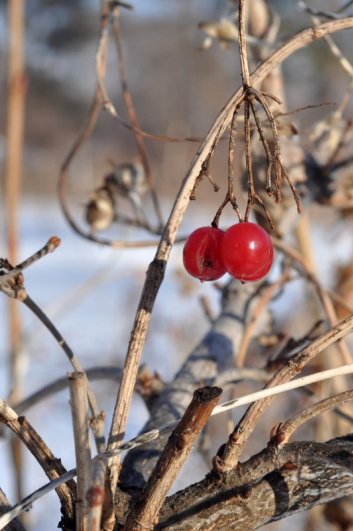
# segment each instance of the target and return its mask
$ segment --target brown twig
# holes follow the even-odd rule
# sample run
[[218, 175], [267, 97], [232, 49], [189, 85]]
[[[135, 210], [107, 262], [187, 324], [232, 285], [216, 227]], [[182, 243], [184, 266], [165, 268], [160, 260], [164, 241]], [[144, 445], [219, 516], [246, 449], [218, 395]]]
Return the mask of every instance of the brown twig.
[[336, 406], [344, 404], [344, 403], [353, 399], [353, 390], [349, 390], [320, 401], [312, 405], [291, 418], [273, 428], [273, 435], [272, 439], [277, 444], [283, 444], [287, 443], [295, 431], [303, 424], [316, 416], [332, 409]]
[[[152, 308], [160, 286], [163, 280], [165, 267], [178, 230], [189, 202], [189, 198], [197, 177], [218, 135], [219, 139], [231, 122], [234, 110], [243, 96], [243, 91], [241, 87], [231, 98], [220, 113], [197, 153], [187, 174], [184, 179], [168, 221], [165, 228], [154, 259], [148, 269], [127, 352], [122, 382], [115, 407], [108, 445], [111, 450], [115, 448], [123, 438], [138, 367], [148, 329]], [[353, 27], [353, 17], [325, 23], [314, 29], [310, 28], [300, 32], [273, 54], [255, 70], [251, 77], [251, 81], [254, 86], [260, 83], [272, 69], [298, 50], [329, 33]], [[114, 462], [115, 467], [119, 466], [118, 458]]]
[[[273, 237], [273, 242], [275, 246], [300, 265], [307, 278], [314, 286], [324, 309], [328, 320], [331, 326], [334, 326], [338, 321], [337, 315], [333, 304], [330, 298], [335, 298], [334, 294], [324, 289], [314, 274], [311, 266], [303, 256], [299, 252], [289, 245], [278, 239]], [[337, 349], [340, 351], [343, 363], [350, 363], [352, 358], [351, 354], [344, 340], [337, 343]]]
[[[50, 480], [56, 479], [66, 472], [60, 460], [55, 458], [51, 451], [46, 445], [39, 435], [24, 417], [19, 417], [13, 409], [5, 402], [0, 399], [0, 421], [8, 427], [24, 444], [37, 461]], [[57, 488], [57, 493], [61, 502], [64, 516], [72, 520], [75, 511], [74, 502], [76, 494], [76, 485], [74, 481], [70, 480]]]
[[239, 0], [239, 21], [238, 25], [239, 37], [239, 50], [241, 70], [242, 80], [243, 85], [245, 89], [251, 85], [250, 76], [247, 56], [246, 35], [246, 30], [245, 32], [246, 24], [246, 0]]
[[164, 224], [160, 206], [157, 194], [154, 188], [153, 177], [144, 142], [143, 136], [136, 131], [140, 129], [134, 104], [133, 99], [128, 87], [124, 57], [120, 34], [119, 9], [115, 9], [114, 12], [112, 29], [117, 51], [118, 59], [118, 65], [120, 81], [124, 100], [130, 123], [133, 128], [133, 133], [136, 145], [144, 170], [146, 180], [149, 186], [155, 212], [156, 213], [160, 228], [162, 228]]
[[[25, 9], [25, 1], [8, 2], [9, 45], [8, 50], [8, 97], [6, 136], [5, 180], [6, 184], [6, 214], [8, 255], [10, 262], [16, 263], [17, 259], [19, 238], [18, 229], [19, 222], [18, 215], [22, 176], [23, 140], [25, 113], [24, 114], [27, 83], [24, 65], [24, 54], [23, 50]], [[22, 328], [20, 314], [18, 306], [14, 300], [8, 300], [9, 352], [8, 350], [11, 384], [11, 394], [8, 399], [11, 403], [21, 398], [23, 382], [23, 365], [21, 361], [22, 355], [20, 351]], [[22, 452], [18, 439], [14, 438], [11, 442], [11, 452], [18, 499], [23, 498], [23, 484], [22, 473], [23, 469]]]
[[96, 78], [102, 106], [104, 110], [105, 110], [115, 117], [117, 117], [117, 112], [107, 93], [105, 85], [107, 53], [109, 38], [109, 33], [111, 22], [111, 15], [110, 2], [107, 0], [102, 0], [101, 5], [101, 14], [100, 33], [96, 56]]
[[86, 531], [87, 527], [87, 507], [86, 492], [88, 491], [91, 463], [91, 456], [89, 436], [89, 419], [87, 394], [87, 379], [85, 374], [81, 372], [68, 373], [68, 377], [70, 392], [70, 404], [72, 413], [72, 417], [75, 447], [77, 478], [76, 513], [76, 531]]
[[158, 513], [170, 488], [192, 448], [193, 444], [206, 423], [223, 390], [217, 387], [205, 387], [195, 391], [191, 402], [179, 423], [171, 435], [160, 458], [155, 467], [150, 477], [142, 496], [142, 500], [133, 507], [125, 522], [124, 531], [135, 531], [150, 530], [154, 527]]
[[[251, 139], [250, 108], [251, 109], [260, 138], [266, 157], [267, 162], [266, 175], [266, 191], [269, 196], [274, 198], [277, 203], [281, 200], [281, 186], [283, 180], [287, 181], [293, 194], [297, 207], [298, 212], [301, 212], [300, 199], [295, 188], [290, 179], [288, 174], [283, 165], [281, 157], [278, 131], [275, 118], [265, 98], [269, 98], [279, 104], [282, 102], [275, 96], [266, 92], [257, 90], [253, 86], [250, 76], [247, 55], [247, 50], [245, 34], [246, 18], [246, 0], [239, 0], [239, 17], [238, 21], [239, 39], [239, 49], [241, 72], [243, 87], [244, 125], [245, 157], [247, 173], [248, 189], [248, 197], [244, 220], [248, 221], [251, 210], [256, 202], [263, 208], [271, 228], [275, 228], [269, 212], [266, 207], [265, 203], [255, 189], [254, 178], [252, 164]], [[265, 138], [256, 108], [256, 101], [262, 107], [266, 115], [272, 134], [272, 145], [273, 153], [271, 153], [269, 144]], [[228, 157], [228, 162], [230, 166], [232, 152], [230, 151]], [[274, 170], [274, 182], [272, 187], [272, 170]], [[232, 122], [231, 133], [233, 133], [235, 126]], [[227, 202], [226, 199], [220, 207], [222, 209]], [[220, 214], [217, 212], [217, 222]]]
[[103, 504], [105, 496], [105, 483], [106, 461], [106, 457], [103, 455], [97, 455], [93, 460], [91, 464], [91, 475], [90, 484], [87, 493], [87, 503], [88, 507], [87, 524], [87, 531], [100, 531], [101, 527], [101, 520]]
[[267, 308], [269, 303], [272, 299], [276, 291], [279, 289], [289, 280], [290, 276], [288, 272], [284, 272], [278, 280], [263, 289], [263, 293], [252, 313], [251, 317], [248, 319], [242, 338], [237, 355], [236, 360], [237, 367], [243, 367], [246, 354], [258, 320], [263, 311]]
[[[340, 339], [353, 330], [353, 315], [346, 319], [329, 330], [316, 339], [309, 345], [284, 363], [276, 372], [269, 382], [265, 385], [265, 390], [281, 383], [290, 381], [297, 374], [319, 353], [327, 347]], [[217, 471], [221, 472], [229, 470], [237, 465], [239, 458], [248, 439], [253, 430], [258, 419], [264, 410], [269, 406], [273, 399], [272, 397], [268, 397], [253, 404], [248, 409], [230, 436], [228, 441], [221, 456], [217, 456], [214, 460], [214, 467]]]

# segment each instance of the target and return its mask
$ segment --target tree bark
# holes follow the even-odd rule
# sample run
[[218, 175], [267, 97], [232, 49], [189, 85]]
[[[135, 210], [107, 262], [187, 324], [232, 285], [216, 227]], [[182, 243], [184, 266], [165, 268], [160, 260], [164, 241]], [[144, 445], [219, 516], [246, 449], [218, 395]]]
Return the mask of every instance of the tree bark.
[[[141, 432], [148, 431], [181, 418], [191, 399], [195, 389], [204, 385], [213, 385], [217, 376], [233, 368], [239, 346], [251, 307], [255, 304], [260, 293], [261, 285], [248, 284], [240, 287], [238, 281], [231, 281], [224, 291], [223, 296], [221, 314], [212, 326], [210, 330], [190, 354], [173, 381], [166, 385], [153, 407], [151, 411], [151, 418]], [[164, 435], [152, 442], [129, 452], [124, 461], [120, 479], [121, 485], [127, 489], [142, 488], [149, 477], [168, 439], [168, 435]], [[269, 312], [265, 311], [262, 319], [259, 319], [258, 329], [264, 330], [269, 320]]]
[[287, 444], [281, 449], [271, 444], [264, 450], [234, 470], [220, 477], [210, 474], [203, 480], [168, 498], [161, 511], [159, 523], [154, 527], [155, 531], [165, 529], [169, 531], [197, 531], [202, 530], [233, 531], [245, 531], [258, 528], [272, 521], [278, 520], [352, 493], [353, 489], [353, 434], [348, 436], [331, 440], [326, 443], [298, 442]]

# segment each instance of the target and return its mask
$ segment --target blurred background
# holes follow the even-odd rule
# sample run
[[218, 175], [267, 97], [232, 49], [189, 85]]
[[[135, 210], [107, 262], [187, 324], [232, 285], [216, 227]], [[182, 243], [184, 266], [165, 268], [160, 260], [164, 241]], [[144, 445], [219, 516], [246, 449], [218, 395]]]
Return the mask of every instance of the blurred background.
[[[27, 291], [48, 314], [70, 344], [85, 368], [97, 365], [122, 365], [145, 272], [154, 254], [154, 247], [116, 250], [98, 245], [81, 238], [70, 229], [60, 209], [57, 196], [57, 183], [61, 165], [82, 127], [91, 104], [96, 84], [95, 62], [99, 32], [99, 2], [91, 0], [68, 2], [57, 0], [26, 0], [23, 32], [25, 75], [23, 79], [24, 114], [23, 155], [16, 211], [8, 203], [6, 169], [9, 105], [9, 5], [17, 2], [0, 3], [0, 157], [2, 168], [0, 186], [0, 257], [14, 256], [18, 262], [36, 251], [55, 233], [62, 239], [61, 248], [28, 270], [25, 276]], [[133, 10], [121, 9], [120, 25], [127, 77], [141, 129], [153, 134], [179, 138], [192, 137], [203, 138], [222, 107], [240, 84], [239, 60], [236, 45], [213, 39], [200, 26], [201, 22], [215, 23], [234, 16], [234, 2], [223, 0], [133, 0]], [[200, 295], [208, 298], [211, 309], [217, 314], [218, 290], [187, 277], [182, 268], [180, 246], [176, 246], [156, 305], [143, 361], [166, 380], [171, 379], [183, 360], [210, 326], [200, 302]], [[0, 397], [6, 399], [16, 391], [16, 401], [72, 369], [42, 325], [25, 308], [9, 311], [8, 300], [0, 297]], [[138, 154], [132, 134], [108, 113], [102, 111], [94, 131], [70, 167], [68, 188], [72, 213], [77, 222], [86, 232], [85, 205], [113, 164], [134, 162]], [[287, 108], [292, 111], [309, 105], [340, 102], [349, 82], [324, 42], [320, 41], [292, 56], [284, 65]], [[164, 220], [168, 215], [181, 182], [198, 147], [198, 142], [158, 142], [146, 139], [145, 144]], [[349, 263], [352, 253], [351, 222], [340, 223], [327, 211], [313, 212], [312, 239], [318, 274], [327, 287], [334, 285], [338, 265]], [[68, 468], [75, 466], [68, 394], [66, 390], [28, 411], [28, 417], [53, 451]], [[24, 454], [22, 466], [28, 472], [16, 483], [8, 437], [0, 438], [0, 486], [14, 504], [20, 492], [26, 495], [47, 481], [30, 455]], [[206, 182], [199, 190], [198, 199], [190, 206], [181, 231], [185, 235], [196, 226], [210, 224], [220, 201]], [[278, 43], [311, 24], [307, 16], [294, 1], [269, 1], [269, 6], [281, 16]], [[37, 503], [28, 516], [28, 528], [39, 531], [56, 528], [59, 513], [56, 497], [53, 493]], [[123, 119], [127, 120], [119, 79], [115, 48], [111, 45], [108, 51], [106, 87], [109, 96]], [[300, 141], [309, 145], [308, 132], [312, 123], [324, 118], [333, 109], [330, 105], [295, 113], [292, 118], [300, 134]], [[152, 238], [139, 228], [113, 225], [107, 233], [110, 238], [130, 240]], [[224, 191], [226, 181], [226, 146], [219, 145], [212, 167], [213, 176]], [[94, 384], [101, 405], [110, 419], [116, 383]], [[133, 437], [148, 417], [143, 402], [136, 397], [127, 436]], [[353, 63], [352, 34], [347, 32], [335, 36], [335, 41]], [[313, 9], [333, 11], [345, 3], [336, 1], [318, 1], [309, 3]], [[10, 251], [8, 245], [12, 214], [17, 216], [16, 236]], [[197, 469], [201, 478], [207, 470], [206, 464], [196, 454], [192, 480]], [[300, 305], [301, 293], [294, 288], [289, 296], [292, 304]], [[303, 529], [305, 515], [292, 520], [292, 528]], [[11, 311], [17, 312], [15, 331], [9, 320]], [[174, 488], [180, 488], [190, 480], [186, 473]], [[345, 111], [347, 117], [353, 113], [351, 101]], [[231, 211], [225, 213], [224, 221], [233, 220]]]

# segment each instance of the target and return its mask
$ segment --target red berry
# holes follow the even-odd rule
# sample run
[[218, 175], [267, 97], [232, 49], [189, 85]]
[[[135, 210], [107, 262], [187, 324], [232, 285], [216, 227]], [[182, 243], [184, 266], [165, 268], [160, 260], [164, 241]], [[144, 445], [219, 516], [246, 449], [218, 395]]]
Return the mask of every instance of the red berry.
[[271, 267], [273, 259], [273, 245], [270, 237], [266, 231], [257, 224], [249, 222], [241, 222], [230, 227], [224, 234], [221, 245], [222, 259], [227, 270], [233, 277], [244, 282], [260, 280], [268, 273]]
[[221, 257], [221, 242], [223, 238], [224, 232], [218, 228], [210, 227], [201, 227], [190, 234], [185, 244], [183, 251], [183, 261], [186, 271], [192, 276], [204, 281], [216, 280], [225, 274], [226, 270]]

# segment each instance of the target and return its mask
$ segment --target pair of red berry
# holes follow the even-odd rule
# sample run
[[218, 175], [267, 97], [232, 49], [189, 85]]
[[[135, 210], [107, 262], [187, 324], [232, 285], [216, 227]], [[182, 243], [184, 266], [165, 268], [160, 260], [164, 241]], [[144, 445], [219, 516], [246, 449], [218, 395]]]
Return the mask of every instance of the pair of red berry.
[[258, 225], [250, 222], [241, 222], [232, 226], [226, 231], [210, 226], [200, 228], [191, 233], [185, 244], [183, 252], [183, 260], [186, 271], [191, 275], [203, 281], [207, 281], [219, 279], [227, 272], [235, 278], [243, 282], [256, 281], [264, 277], [270, 270], [273, 259], [273, 245], [270, 237], [267, 232]]

